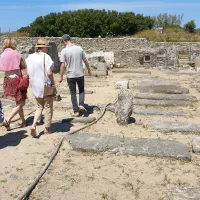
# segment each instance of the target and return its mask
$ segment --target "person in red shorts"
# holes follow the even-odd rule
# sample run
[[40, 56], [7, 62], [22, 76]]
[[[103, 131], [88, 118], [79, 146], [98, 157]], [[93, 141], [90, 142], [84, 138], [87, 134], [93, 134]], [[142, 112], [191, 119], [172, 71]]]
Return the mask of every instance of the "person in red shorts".
[[25, 69], [26, 65], [21, 55], [16, 49], [16, 41], [12, 38], [8, 38], [4, 40], [3, 47], [3, 52], [0, 56], [0, 71], [4, 71], [5, 73], [4, 81], [3, 85], [4, 93], [4, 97], [5, 99], [9, 99], [15, 101], [16, 105], [12, 110], [10, 114], [6, 120], [5, 118], [3, 124], [9, 132], [10, 128], [10, 125], [11, 121], [16, 114], [18, 113], [22, 121], [21, 126], [25, 127], [27, 124], [24, 115], [23, 106], [25, 105], [25, 101], [27, 97], [27, 90], [19, 90], [18, 87], [19, 80], [18, 77], [21, 76], [21, 70]]

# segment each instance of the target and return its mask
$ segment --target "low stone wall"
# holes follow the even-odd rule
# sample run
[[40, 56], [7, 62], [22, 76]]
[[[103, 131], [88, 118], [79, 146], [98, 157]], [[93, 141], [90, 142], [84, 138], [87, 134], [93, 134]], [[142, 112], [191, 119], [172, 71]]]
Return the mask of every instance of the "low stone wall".
[[[82, 46], [88, 56], [90, 56], [96, 52], [104, 52], [108, 56], [110, 52], [111, 58], [105, 58], [106, 62], [110, 62], [117, 65], [121, 66], [136, 67], [154, 67], [159, 66], [161, 62], [164, 68], [169, 68], [172, 66], [175, 67], [178, 62], [178, 53], [183, 51], [191, 53], [187, 56], [190, 57], [194, 60], [195, 54], [191, 56], [192, 49], [200, 50], [200, 42], [154, 42], [148, 41], [143, 38], [131, 38], [126, 37], [122, 38], [72, 38], [73, 43]], [[51, 56], [55, 63], [55, 71], [59, 71], [59, 67], [60, 65], [59, 60], [60, 52], [64, 47], [63, 43], [59, 37], [46, 37], [49, 41], [52, 47], [49, 51], [50, 56]], [[28, 55], [34, 52], [34, 47], [38, 38], [34, 37], [33, 38], [25, 37], [16, 38], [18, 45], [17, 49], [21, 52], [24, 58], [27, 58]], [[0, 49], [2, 49], [3, 41], [6, 37], [2, 36], [0, 38]]]

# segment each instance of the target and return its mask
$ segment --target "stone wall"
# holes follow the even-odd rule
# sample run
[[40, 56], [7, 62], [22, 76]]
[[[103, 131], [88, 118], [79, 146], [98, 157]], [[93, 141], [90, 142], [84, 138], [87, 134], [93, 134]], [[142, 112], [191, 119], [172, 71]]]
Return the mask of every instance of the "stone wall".
[[[176, 67], [178, 62], [178, 56], [179, 52], [189, 52], [191, 54], [187, 56], [194, 60], [196, 54], [192, 52], [200, 51], [200, 43], [198, 42], [162, 42], [154, 42], [148, 41], [143, 38], [130, 38], [126, 37], [122, 38], [72, 38], [73, 43], [77, 44], [83, 47], [89, 58], [96, 52], [101, 52], [101, 56], [103, 51], [107, 55], [106, 62], [112, 62], [118, 66], [139, 67], [157, 67], [161, 65], [166, 68]], [[54, 61], [56, 66], [55, 71], [59, 71], [59, 67], [60, 65], [59, 60], [60, 52], [64, 46], [60, 38], [50, 37], [46, 37], [49, 41], [52, 47], [49, 51], [49, 53]], [[25, 58], [30, 54], [34, 52], [34, 47], [38, 38], [30, 38], [26, 37], [24, 38], [18, 37], [20, 38], [16, 38], [18, 45], [17, 49], [21, 52], [24, 58]], [[0, 49], [2, 49], [2, 45], [5, 38], [3, 35], [0, 39]], [[113, 56], [108, 59], [108, 55]]]

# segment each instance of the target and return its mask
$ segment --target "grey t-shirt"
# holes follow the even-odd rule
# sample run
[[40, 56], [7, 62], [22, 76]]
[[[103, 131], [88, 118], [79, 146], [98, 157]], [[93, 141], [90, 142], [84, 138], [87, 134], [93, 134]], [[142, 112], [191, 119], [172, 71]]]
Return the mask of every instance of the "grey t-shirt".
[[67, 67], [67, 77], [70, 78], [75, 78], [84, 76], [84, 73], [82, 60], [86, 58], [86, 57], [85, 53], [81, 47], [73, 44], [69, 45], [67, 45], [66, 48], [65, 48], [61, 51], [60, 62], [66, 62]]

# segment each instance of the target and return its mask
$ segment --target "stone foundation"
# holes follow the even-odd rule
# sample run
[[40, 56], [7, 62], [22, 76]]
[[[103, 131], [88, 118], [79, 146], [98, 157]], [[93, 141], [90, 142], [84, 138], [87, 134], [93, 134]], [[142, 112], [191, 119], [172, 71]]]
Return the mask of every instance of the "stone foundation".
[[[170, 42], [154, 42], [148, 41], [143, 38], [131, 38], [125, 37], [123, 38], [72, 38], [72, 42], [83, 47], [88, 57], [97, 56], [104, 56], [106, 62], [108, 67], [114, 65], [118, 66], [135, 67], [154, 67], [175, 68], [180, 66], [178, 64], [179, 60], [179, 52], [187, 52], [189, 60], [189, 62], [193, 62], [198, 54], [200, 47], [200, 42], [176, 42], [178, 43]], [[49, 41], [52, 47], [49, 51], [50, 56], [51, 56], [55, 63], [55, 72], [58, 72], [60, 65], [59, 60], [60, 52], [64, 46], [60, 37], [46, 37]], [[28, 55], [34, 52], [34, 47], [38, 38], [34, 37], [33, 38], [25, 37], [16, 38], [18, 45], [17, 49], [21, 52], [24, 58], [27, 58]], [[3, 41], [5, 38], [5, 36], [0, 36], [0, 49], [2, 49]]]

